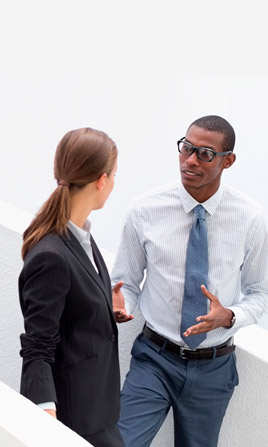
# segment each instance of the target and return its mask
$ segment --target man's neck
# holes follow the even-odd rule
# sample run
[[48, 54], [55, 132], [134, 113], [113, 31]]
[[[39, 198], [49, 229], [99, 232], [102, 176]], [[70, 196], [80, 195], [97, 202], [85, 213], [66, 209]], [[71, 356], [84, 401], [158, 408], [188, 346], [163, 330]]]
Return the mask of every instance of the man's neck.
[[209, 191], [205, 189], [207, 188], [192, 188], [186, 187], [184, 186], [185, 189], [197, 202], [202, 203], [206, 201], [212, 197], [218, 190], [220, 186], [219, 184], [218, 187], [213, 189]]

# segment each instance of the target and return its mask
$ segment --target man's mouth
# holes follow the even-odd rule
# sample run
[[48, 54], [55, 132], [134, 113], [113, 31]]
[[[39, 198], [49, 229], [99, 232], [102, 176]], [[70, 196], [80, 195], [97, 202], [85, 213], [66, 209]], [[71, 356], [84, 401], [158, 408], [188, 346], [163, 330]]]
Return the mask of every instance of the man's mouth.
[[183, 172], [183, 173], [189, 176], [194, 176], [192, 177], [196, 176], [199, 176], [200, 174], [194, 171], [186, 170], [185, 169], [181, 171]]

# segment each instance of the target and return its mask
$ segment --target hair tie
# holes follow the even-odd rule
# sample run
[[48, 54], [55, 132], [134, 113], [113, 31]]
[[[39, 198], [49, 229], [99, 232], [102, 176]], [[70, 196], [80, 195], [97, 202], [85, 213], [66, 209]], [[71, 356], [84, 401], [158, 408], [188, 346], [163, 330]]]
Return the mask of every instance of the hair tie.
[[58, 184], [58, 185], [70, 187], [70, 183], [64, 180], [60, 180]]

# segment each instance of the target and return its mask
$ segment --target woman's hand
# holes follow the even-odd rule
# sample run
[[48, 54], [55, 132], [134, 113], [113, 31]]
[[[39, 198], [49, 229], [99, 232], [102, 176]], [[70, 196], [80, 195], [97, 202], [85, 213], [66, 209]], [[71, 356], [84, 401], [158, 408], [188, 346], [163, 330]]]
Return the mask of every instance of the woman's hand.
[[56, 414], [56, 410], [52, 409], [45, 409], [44, 411], [51, 415], [52, 417], [57, 418]]

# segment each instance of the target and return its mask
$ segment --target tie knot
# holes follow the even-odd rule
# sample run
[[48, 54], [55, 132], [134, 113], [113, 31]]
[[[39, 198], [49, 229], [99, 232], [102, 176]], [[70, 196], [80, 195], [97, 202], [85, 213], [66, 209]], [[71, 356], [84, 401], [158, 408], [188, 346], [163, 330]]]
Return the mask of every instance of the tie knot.
[[206, 212], [203, 206], [199, 204], [200, 205], [198, 205], [194, 208], [194, 212], [196, 217], [196, 219], [201, 219], [205, 220], [206, 218], [205, 214]]

